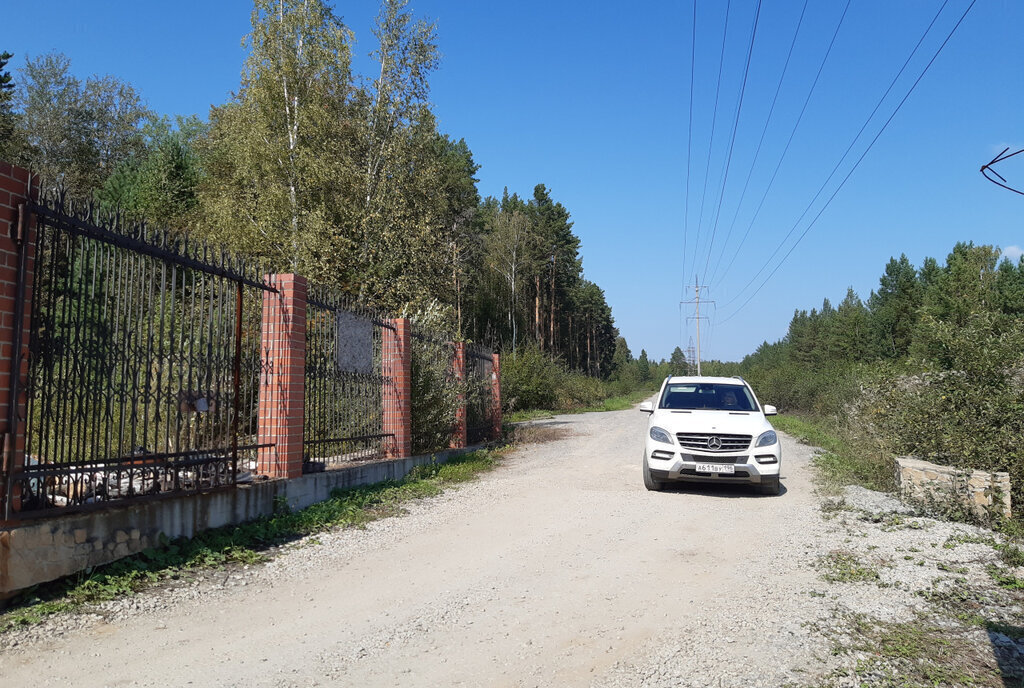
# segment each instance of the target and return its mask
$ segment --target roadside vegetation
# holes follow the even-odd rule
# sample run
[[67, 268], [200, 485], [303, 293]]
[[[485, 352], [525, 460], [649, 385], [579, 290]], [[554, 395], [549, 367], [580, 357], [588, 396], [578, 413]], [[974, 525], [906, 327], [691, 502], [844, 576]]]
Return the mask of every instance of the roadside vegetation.
[[[492, 348], [504, 356], [513, 378], [520, 353], [528, 359], [534, 351], [553, 363], [547, 385], [559, 395], [513, 394], [514, 410], [583, 408], [634, 391], [602, 384], [617, 373], [618, 332], [602, 288], [584, 277], [581, 243], [570, 212], [544, 184], [482, 197], [477, 186], [478, 166], [468, 143], [456, 133], [441, 131], [430, 101], [431, 78], [442, 60], [436, 24], [415, 15], [407, 0], [381, 0], [368, 49], [326, 0], [290, 1], [253, 0], [240, 82], [230, 98], [202, 114], [153, 112], [140, 91], [115, 75], [77, 75], [69, 58], [57, 52], [15, 56], [0, 49], [0, 160], [34, 170], [44, 195], [60, 190], [70, 199], [86, 200], [101, 212], [167, 229], [172, 238], [214, 245], [270, 272], [294, 272], [350, 298], [355, 305], [393, 314], [429, 313], [431, 330]], [[373, 51], [367, 75], [355, 71], [355, 52]]]
[[338, 528], [361, 527], [374, 520], [400, 515], [409, 501], [435, 496], [454, 485], [475, 479], [478, 475], [494, 468], [500, 460], [503, 449], [478, 451], [451, 458], [448, 462], [426, 464], [415, 468], [405, 479], [334, 491], [329, 499], [294, 512], [283, 502], [273, 514], [244, 524], [205, 531], [190, 539], [168, 540], [141, 553], [104, 566], [24, 591], [0, 615], [0, 633], [25, 625], [36, 623], [53, 614], [72, 611], [135, 593], [141, 590], [191, 576], [205, 570], [247, 566], [260, 563], [271, 557], [275, 549], [302, 538]]
[[617, 336], [610, 375], [605, 379], [598, 379], [572, 371], [562, 360], [547, 356], [535, 346], [522, 347], [502, 358], [502, 392], [507, 421], [514, 422], [548, 417], [555, 413], [571, 413], [624, 410], [629, 408], [656, 392], [665, 376], [686, 373], [686, 364], [681, 350], [677, 347], [670, 360], [650, 361], [645, 350], [635, 359], [624, 338]]
[[[761, 399], [778, 406], [787, 414], [777, 418], [777, 425], [826, 450], [818, 460], [826, 480], [838, 485], [857, 483], [876, 489], [892, 489], [891, 457], [907, 455], [949, 466], [1011, 473], [1013, 504], [1024, 504], [1024, 361], [1024, 263], [1002, 258], [998, 248], [959, 242], [942, 263], [929, 257], [917, 268], [904, 256], [889, 261], [876, 289], [864, 303], [851, 288], [836, 308], [826, 298], [820, 309], [795, 311], [786, 336], [776, 343], [765, 343], [739, 363], [708, 365], [719, 374], [740, 374], [750, 381]], [[1007, 528], [1019, 530], [1024, 521], [1018, 516]]]

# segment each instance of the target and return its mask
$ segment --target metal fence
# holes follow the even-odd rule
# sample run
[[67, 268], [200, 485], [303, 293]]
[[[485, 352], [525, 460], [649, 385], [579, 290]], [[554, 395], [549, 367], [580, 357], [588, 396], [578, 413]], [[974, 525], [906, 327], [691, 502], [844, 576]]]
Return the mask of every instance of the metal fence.
[[491, 438], [494, 425], [493, 386], [493, 352], [485, 347], [474, 345], [466, 345], [465, 353], [466, 359], [466, 393], [467, 440], [469, 444], [475, 444]]
[[250, 480], [255, 458], [259, 377], [265, 358], [260, 350], [261, 292], [273, 289], [262, 282], [256, 270], [206, 246], [190, 245], [141, 226], [122, 226], [116, 218], [101, 218], [92, 206], [66, 204], [60, 197], [27, 206], [37, 220], [24, 466], [8, 474], [8, 494], [21, 494], [22, 516], [55, 508], [75, 509], [165, 494], [204, 491]]
[[316, 472], [330, 467], [377, 459], [384, 455], [385, 443], [393, 434], [383, 432], [384, 402], [383, 390], [389, 380], [383, 372], [383, 332], [395, 328], [375, 312], [353, 305], [344, 297], [323, 286], [310, 285], [307, 297], [304, 438], [304, 472]]

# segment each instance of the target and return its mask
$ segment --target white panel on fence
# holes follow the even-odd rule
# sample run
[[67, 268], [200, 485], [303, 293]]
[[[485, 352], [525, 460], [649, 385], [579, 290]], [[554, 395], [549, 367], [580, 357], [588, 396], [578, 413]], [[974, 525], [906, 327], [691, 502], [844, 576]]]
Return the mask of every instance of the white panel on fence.
[[339, 310], [335, 312], [336, 342], [336, 362], [338, 369], [347, 372], [366, 374], [373, 374], [373, 323], [349, 312]]

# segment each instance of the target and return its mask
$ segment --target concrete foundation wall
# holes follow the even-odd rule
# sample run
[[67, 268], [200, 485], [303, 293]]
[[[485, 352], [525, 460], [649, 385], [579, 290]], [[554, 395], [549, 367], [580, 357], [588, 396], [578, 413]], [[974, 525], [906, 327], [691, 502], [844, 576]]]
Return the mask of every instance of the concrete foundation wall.
[[904, 497], [919, 500], [956, 500], [979, 517], [985, 518], [993, 514], [999, 514], [1007, 518], [1011, 517], [1010, 476], [1005, 472], [989, 472], [978, 470], [967, 470], [938, 465], [909, 457], [900, 457], [895, 460], [899, 490]]
[[284, 498], [292, 509], [300, 509], [329, 498], [331, 490], [404, 478], [416, 465], [428, 463], [433, 459], [442, 462], [473, 449], [446, 451], [435, 455], [405, 458], [304, 475], [291, 479], [260, 482], [219, 492], [155, 500], [122, 507], [11, 524], [0, 529], [0, 600], [9, 597], [19, 590], [135, 554], [159, 543], [161, 534], [168, 538], [192, 537], [204, 530], [246, 522], [272, 513], [277, 499]]

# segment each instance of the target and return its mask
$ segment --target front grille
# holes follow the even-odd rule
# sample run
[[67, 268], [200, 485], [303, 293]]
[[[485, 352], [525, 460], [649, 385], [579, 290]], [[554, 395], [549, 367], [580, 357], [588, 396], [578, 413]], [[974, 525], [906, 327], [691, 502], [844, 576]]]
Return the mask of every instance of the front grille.
[[749, 458], [747, 455], [727, 456], [714, 456], [714, 457], [689, 454], [682, 454], [682, 461], [693, 462], [725, 464], [746, 464]]
[[[685, 448], [710, 452], [731, 452], [745, 450], [751, 445], [752, 435], [721, 434], [707, 433], [682, 433], [677, 433], [677, 439], [680, 445]], [[711, 438], [717, 438], [722, 443], [720, 447], [713, 448], [709, 446], [709, 440], [714, 444]]]

